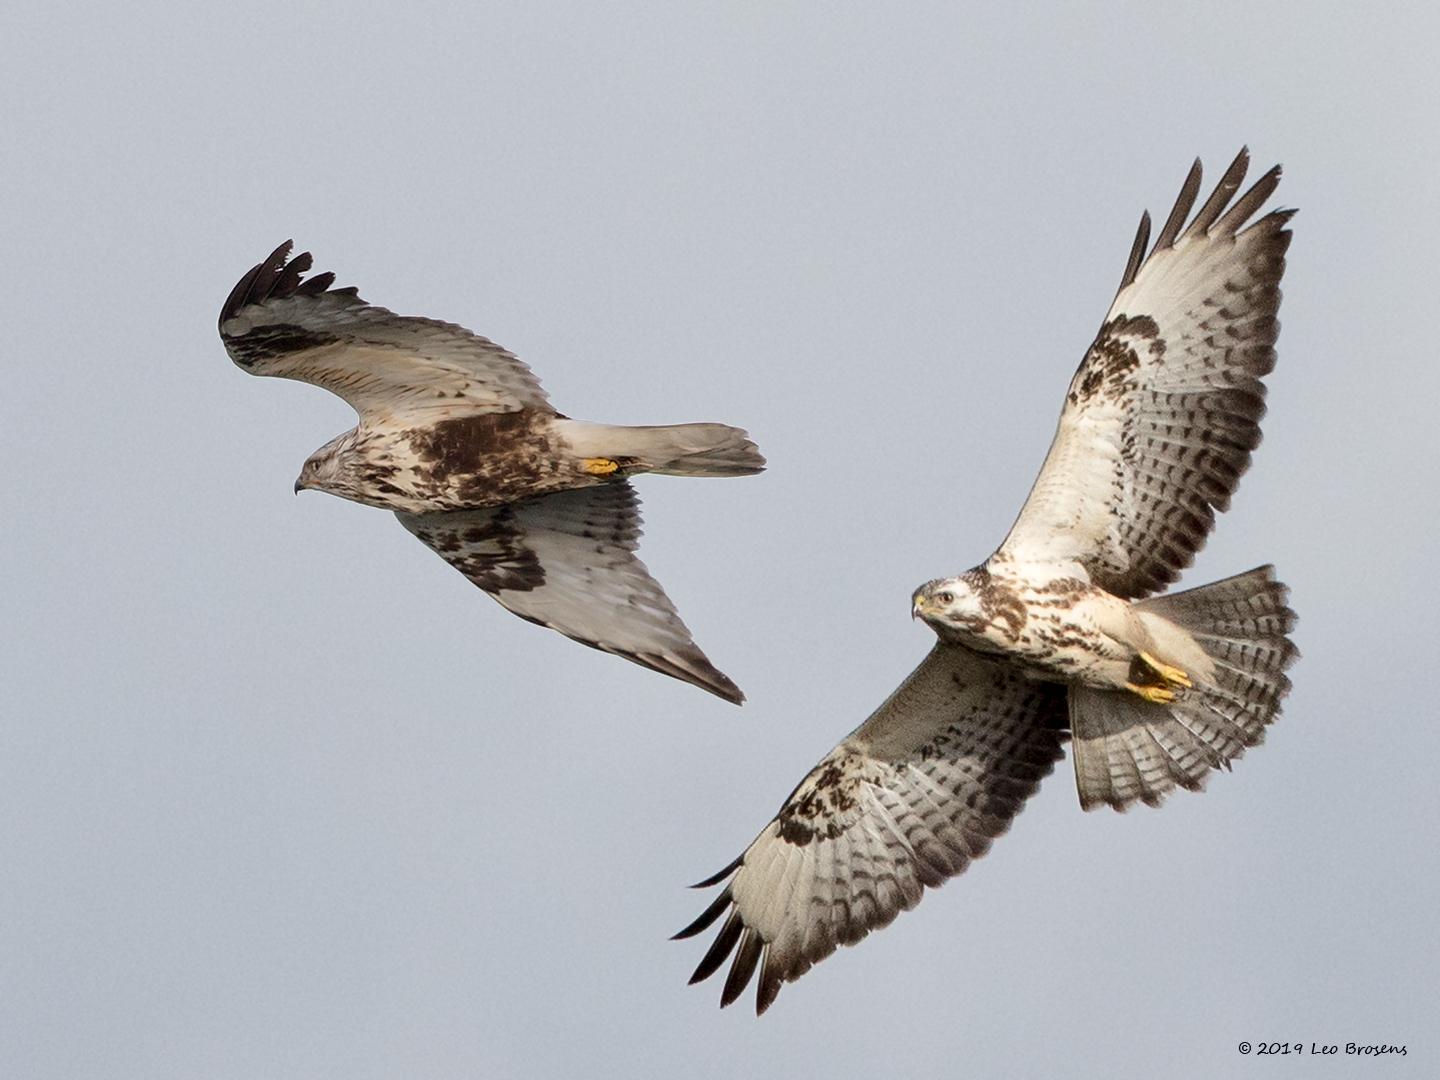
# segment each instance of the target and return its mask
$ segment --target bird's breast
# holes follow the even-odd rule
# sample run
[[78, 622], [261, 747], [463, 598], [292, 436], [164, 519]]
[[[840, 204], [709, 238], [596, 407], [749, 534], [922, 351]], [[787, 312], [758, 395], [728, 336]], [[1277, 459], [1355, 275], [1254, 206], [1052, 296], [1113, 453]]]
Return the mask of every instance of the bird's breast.
[[458, 415], [380, 435], [369, 442], [360, 469], [365, 478], [365, 501], [410, 513], [440, 512], [491, 507], [593, 482], [577, 473], [568, 455], [558, 453], [550, 427], [551, 415], [535, 410]]

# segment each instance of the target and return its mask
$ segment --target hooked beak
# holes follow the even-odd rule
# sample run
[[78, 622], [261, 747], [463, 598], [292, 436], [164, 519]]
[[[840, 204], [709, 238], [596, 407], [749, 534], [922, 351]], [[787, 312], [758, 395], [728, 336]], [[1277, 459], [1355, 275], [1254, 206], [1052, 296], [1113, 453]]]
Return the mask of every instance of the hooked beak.
[[302, 478], [297, 478], [294, 485], [294, 493], [297, 495], [306, 488]]
[[922, 595], [916, 595], [912, 600], [912, 620], [917, 619], [922, 617], [927, 603], [926, 598]]

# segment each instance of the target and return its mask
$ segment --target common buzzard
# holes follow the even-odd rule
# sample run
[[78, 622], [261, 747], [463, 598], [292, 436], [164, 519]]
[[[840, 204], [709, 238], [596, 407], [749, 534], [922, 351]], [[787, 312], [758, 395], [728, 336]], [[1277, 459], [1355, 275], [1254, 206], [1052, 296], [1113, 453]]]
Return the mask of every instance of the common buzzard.
[[306, 381], [335, 393], [356, 409], [360, 423], [316, 451], [304, 464], [294, 490], [313, 489], [394, 511], [403, 526], [511, 612], [583, 643], [695, 685], [738, 705], [744, 695], [698, 648], [665, 593], [635, 554], [640, 528], [639, 501], [627, 478], [644, 471], [685, 476], [742, 476], [762, 471], [765, 461], [743, 430], [715, 423], [629, 428], [572, 420], [555, 411], [529, 368], [503, 348], [457, 325], [400, 315], [362, 301], [355, 288], [333, 288], [333, 273], [302, 277], [312, 264], [309, 252], [288, 260], [289, 240], [240, 279], [222, 308], [218, 327], [230, 357], [246, 372]]
[[954, 577], [931, 581], [913, 593], [913, 610], [940, 639], [919, 667], [878, 710], [811, 770], [740, 859], [698, 887], [728, 883], [706, 911], [676, 937], [691, 937], [727, 916], [691, 982], [709, 977], [734, 953], [720, 1000], [729, 1005], [759, 971], [756, 1011], [763, 1012], [781, 989], [842, 945], [854, 944], [985, 853], [1055, 765], [1069, 734], [1082, 807], [1155, 805], [1174, 787], [1193, 789], [1261, 740], [1290, 685], [1284, 672], [1295, 657], [1286, 589], [1266, 566], [1198, 589], [1145, 599], [1179, 577], [1225, 508], [1260, 439], [1265, 375], [1272, 370], [1290, 211], [1278, 210], [1249, 223], [1279, 182], [1276, 166], [1232, 204], [1249, 162], [1243, 149], [1196, 215], [1189, 217], [1202, 181], [1197, 160], [1152, 248], [1148, 215], [1143, 217], [1112, 307], [1071, 382], [1053, 445], [1011, 534], [983, 565]]

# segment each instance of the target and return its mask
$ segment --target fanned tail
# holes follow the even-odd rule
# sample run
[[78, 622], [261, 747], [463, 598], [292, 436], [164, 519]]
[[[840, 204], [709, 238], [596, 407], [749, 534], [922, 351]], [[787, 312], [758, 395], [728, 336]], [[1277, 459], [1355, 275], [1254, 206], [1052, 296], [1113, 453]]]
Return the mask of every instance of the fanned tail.
[[1285, 671], [1299, 655], [1288, 635], [1296, 623], [1295, 613], [1287, 606], [1288, 588], [1274, 579], [1273, 567], [1265, 566], [1209, 585], [1136, 603], [1135, 608], [1162, 616], [1185, 629], [1213, 662], [1213, 671], [1167, 704], [1151, 703], [1130, 692], [1071, 687], [1069, 703], [1077, 784], [1082, 805], [1087, 810], [1103, 804], [1122, 811], [1137, 800], [1155, 806], [1174, 788], [1200, 789], [1211, 770], [1225, 767], [1264, 738], [1264, 730], [1279, 714], [1281, 702], [1291, 685]]

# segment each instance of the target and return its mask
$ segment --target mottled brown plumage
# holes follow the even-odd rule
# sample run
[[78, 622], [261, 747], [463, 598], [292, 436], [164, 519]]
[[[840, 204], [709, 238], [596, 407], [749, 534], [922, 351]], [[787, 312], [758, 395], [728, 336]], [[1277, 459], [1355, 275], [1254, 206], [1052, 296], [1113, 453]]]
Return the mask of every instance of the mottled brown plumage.
[[719, 896], [680, 936], [689, 937], [728, 917], [691, 981], [707, 978], [733, 956], [720, 1001], [729, 1005], [758, 973], [757, 1010], [764, 1012], [781, 988], [842, 945], [858, 942], [985, 852], [1052, 768], [1068, 726], [1082, 807], [1156, 804], [1174, 788], [1194, 788], [1261, 740], [1288, 689], [1294, 615], [1269, 566], [1183, 593], [1151, 597], [1189, 565], [1229, 500], [1260, 438], [1265, 376], [1274, 367], [1279, 291], [1291, 211], [1275, 211], [1247, 225], [1278, 183], [1278, 166], [1232, 204], [1249, 162], [1243, 150], [1187, 225], [1202, 180], [1198, 161], [1151, 249], [1149, 215], [1143, 217], [1124, 270], [1120, 291], [1071, 381], [1051, 451], [1009, 537], [983, 565], [916, 589], [912, 604], [940, 638], [931, 655], [885, 704], [812, 770], [740, 859], [702, 885], [726, 884]]
[[364, 302], [353, 288], [333, 289], [333, 273], [304, 278], [312, 260], [307, 252], [288, 260], [289, 241], [241, 278], [221, 309], [219, 330], [231, 358], [248, 373], [304, 380], [336, 393], [357, 409], [359, 423], [310, 456], [295, 484], [394, 511], [406, 528], [516, 615], [739, 703], [744, 695], [699, 650], [667, 597], [634, 553], [639, 532], [638, 500], [626, 479], [646, 471], [695, 476], [738, 476], [759, 472], [765, 462], [743, 431], [716, 423], [626, 428], [572, 420], [555, 411], [529, 368], [501, 347], [455, 324], [403, 316]]

